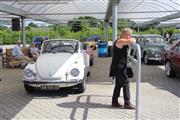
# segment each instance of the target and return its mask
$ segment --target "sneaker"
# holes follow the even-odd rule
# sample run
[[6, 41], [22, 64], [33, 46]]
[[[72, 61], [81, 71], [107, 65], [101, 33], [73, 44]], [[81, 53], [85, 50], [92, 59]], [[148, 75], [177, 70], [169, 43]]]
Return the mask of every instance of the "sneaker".
[[126, 104], [124, 105], [124, 109], [135, 109], [136, 107], [130, 103], [131, 104]]
[[122, 108], [124, 106], [119, 103], [112, 103], [111, 106], [112, 107]]

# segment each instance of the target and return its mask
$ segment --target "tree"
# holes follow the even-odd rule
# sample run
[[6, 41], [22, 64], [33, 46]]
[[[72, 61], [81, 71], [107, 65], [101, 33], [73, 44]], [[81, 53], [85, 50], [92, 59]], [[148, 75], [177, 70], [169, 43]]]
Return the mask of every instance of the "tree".
[[5, 26], [0, 26], [0, 30], [7, 30], [9, 28]]
[[85, 27], [89, 26], [92, 27], [96, 27], [101, 26], [101, 25], [100, 21], [93, 17], [87, 16], [83, 16], [85, 17], [80, 17], [71, 21], [68, 22], [68, 25], [70, 25], [72, 29], [70, 30], [74, 32], [79, 32], [80, 31]]
[[119, 19], [117, 25], [118, 23], [118, 30], [120, 30], [125, 27], [130, 27], [130, 28], [134, 26], [135, 24], [135, 22], [134, 22], [129, 19]]
[[31, 23], [30, 22], [28, 26], [36, 28], [38, 27], [38, 25], [32, 22]]

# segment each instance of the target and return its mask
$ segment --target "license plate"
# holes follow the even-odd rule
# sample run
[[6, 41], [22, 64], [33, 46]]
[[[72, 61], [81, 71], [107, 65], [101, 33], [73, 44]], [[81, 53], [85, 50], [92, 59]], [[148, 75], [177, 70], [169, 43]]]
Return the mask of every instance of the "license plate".
[[148, 58], [151, 60], [156, 60], [160, 61], [162, 59], [160, 58]]
[[41, 90], [58, 90], [59, 88], [59, 86], [57, 85], [41, 85]]

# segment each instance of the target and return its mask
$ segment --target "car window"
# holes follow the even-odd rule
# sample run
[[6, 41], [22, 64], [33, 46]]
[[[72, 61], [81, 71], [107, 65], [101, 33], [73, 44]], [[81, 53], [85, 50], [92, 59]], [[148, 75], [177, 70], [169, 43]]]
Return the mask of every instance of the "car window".
[[179, 32], [176, 36], [177, 39], [180, 39], [180, 34]]
[[46, 41], [43, 46], [42, 53], [55, 53], [66, 52], [73, 53], [78, 51], [78, 46], [79, 46], [78, 42], [74, 41], [64, 40], [54, 40], [52, 41]]
[[146, 37], [146, 42], [149, 43], [163, 43], [164, 41], [165, 40], [161, 37], [157, 36], [149, 36], [151, 37]]

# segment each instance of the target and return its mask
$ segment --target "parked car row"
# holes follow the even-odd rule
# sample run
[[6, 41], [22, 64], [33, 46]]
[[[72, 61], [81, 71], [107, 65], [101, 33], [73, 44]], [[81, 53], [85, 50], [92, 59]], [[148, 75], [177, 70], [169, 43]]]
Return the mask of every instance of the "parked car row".
[[[141, 51], [141, 55], [143, 60], [145, 64], [149, 64], [152, 61], [156, 61], [162, 63], [163, 63], [163, 56], [165, 49], [167, 46], [167, 44], [165, 42], [163, 37], [159, 35], [153, 34], [148, 34], [144, 35], [140, 35], [136, 40], [136, 42], [140, 45]], [[133, 53], [136, 58], [136, 50], [134, 50], [134, 53]]]
[[[178, 40], [174, 40], [173, 44], [170, 46], [167, 45], [163, 37], [159, 35], [151, 34], [147, 34], [145, 35], [141, 35], [137, 37], [136, 42], [140, 45], [141, 51], [142, 60], [143, 60], [145, 64], [148, 64], [154, 61], [165, 64], [165, 72], [166, 76], [171, 77], [173, 77], [180, 73], [180, 39]], [[136, 58], [136, 50], [132, 50], [133, 52], [134, 57]]]

